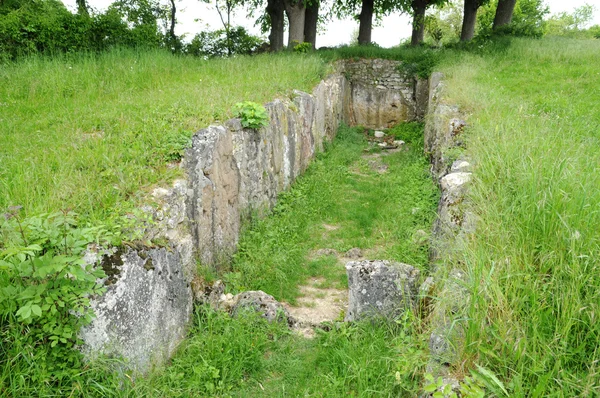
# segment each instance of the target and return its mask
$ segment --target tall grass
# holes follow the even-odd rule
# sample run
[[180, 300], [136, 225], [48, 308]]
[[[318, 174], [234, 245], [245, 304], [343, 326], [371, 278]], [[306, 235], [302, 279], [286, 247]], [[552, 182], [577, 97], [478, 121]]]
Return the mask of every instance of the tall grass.
[[469, 243], [462, 262], [472, 281], [472, 300], [468, 314], [465, 364], [476, 362], [493, 370], [506, 382], [514, 396], [597, 396], [600, 392], [599, 346], [600, 336], [600, 262], [600, 173], [600, 114], [596, 108], [600, 101], [600, 41], [548, 40], [517, 40], [504, 52], [482, 56], [464, 55], [459, 62], [445, 68], [451, 100], [460, 104], [469, 115], [468, 149], [476, 166], [475, 180], [471, 189], [470, 199], [478, 219], [477, 232]]
[[117, 50], [102, 54], [82, 54], [52, 58], [32, 57], [0, 68], [0, 211], [11, 205], [22, 205], [28, 215], [70, 208], [90, 219], [107, 219], [116, 209], [121, 212], [146, 189], [171, 179], [178, 173], [172, 163], [179, 159], [193, 132], [216, 120], [222, 120], [231, 116], [230, 109], [236, 102], [247, 100], [263, 103], [296, 89], [310, 91], [325, 71], [324, 63], [317, 56], [286, 54], [211, 60], [175, 56], [165, 51], [144, 51]]

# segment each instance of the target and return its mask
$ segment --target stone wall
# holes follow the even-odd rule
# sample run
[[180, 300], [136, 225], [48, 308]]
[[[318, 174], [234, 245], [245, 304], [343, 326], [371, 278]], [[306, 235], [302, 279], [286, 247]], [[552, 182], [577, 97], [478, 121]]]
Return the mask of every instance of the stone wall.
[[227, 261], [236, 249], [243, 217], [255, 211], [263, 213], [274, 205], [280, 192], [286, 189], [302, 173], [325, 142], [333, 139], [340, 123], [346, 122], [350, 96], [347, 82], [342, 75], [336, 74], [323, 81], [309, 94], [297, 91], [291, 100], [276, 100], [266, 105], [270, 120], [268, 125], [258, 131], [242, 128], [239, 120], [233, 119], [220, 126], [211, 126], [196, 133], [181, 165], [186, 175], [185, 179], [175, 181], [171, 188], [158, 188], [154, 190], [144, 210], [153, 221], [145, 225], [147, 240], [162, 240], [164, 247], [131, 247], [87, 252], [87, 261], [95, 262], [102, 257], [102, 265], [110, 276], [106, 279], [107, 293], [91, 301], [96, 317], [91, 325], [83, 329], [81, 336], [84, 341], [83, 351], [90, 357], [99, 352], [126, 359], [129, 367], [143, 373], [164, 363], [172, 354], [185, 335], [192, 309], [192, 290], [190, 286], [195, 272], [196, 258], [205, 266], [214, 266]]
[[424, 117], [428, 103], [428, 81], [411, 76], [407, 77], [402, 74], [399, 69], [401, 62], [397, 61], [378, 59], [373, 60], [366, 59], [344, 61], [342, 65], [343, 71], [351, 86], [351, 103], [349, 115], [351, 124], [364, 126], [368, 128], [379, 129], [389, 128], [398, 123], [404, 121], [420, 120]]
[[227, 262], [237, 246], [242, 218], [252, 212], [263, 213], [276, 203], [278, 193], [289, 188], [290, 184], [304, 171], [315, 154], [322, 149], [324, 141], [332, 140], [340, 123], [347, 120], [346, 114], [349, 98], [348, 86], [342, 75], [334, 75], [317, 86], [311, 95], [299, 91], [295, 92], [292, 100], [276, 100], [265, 105], [270, 119], [269, 125], [259, 131], [242, 128], [239, 120], [230, 120], [223, 126], [211, 126], [198, 132], [193, 138], [192, 148], [187, 151], [183, 165], [188, 175], [189, 189], [187, 208], [197, 252], [203, 265], [214, 266]]
[[464, 334], [464, 312], [469, 300], [469, 294], [466, 288], [466, 275], [456, 267], [460, 253], [469, 234], [474, 232], [474, 216], [467, 211], [467, 189], [472, 177], [472, 165], [461, 155], [456, 155], [464, 151], [456, 150], [463, 146], [462, 135], [466, 123], [457, 107], [447, 103], [444, 97], [444, 84], [441, 73], [433, 73], [430, 79], [429, 110], [426, 118], [425, 133], [425, 152], [430, 156], [431, 174], [442, 190], [438, 208], [438, 216], [433, 226], [431, 248], [432, 279], [434, 288], [429, 294], [433, 295], [431, 312], [429, 318], [431, 331], [430, 342], [430, 359], [427, 372], [444, 378], [446, 384], [458, 385], [450, 375], [451, 366], [457, 364]]

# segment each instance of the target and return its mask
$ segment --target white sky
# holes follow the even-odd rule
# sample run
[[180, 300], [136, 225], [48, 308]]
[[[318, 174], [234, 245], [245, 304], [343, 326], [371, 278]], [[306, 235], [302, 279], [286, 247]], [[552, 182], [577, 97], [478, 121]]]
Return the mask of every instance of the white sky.
[[[186, 34], [188, 40], [192, 38], [195, 34], [203, 30], [212, 30], [222, 28], [219, 17], [214, 8], [214, 0], [209, 5], [198, 0], [177, 0], [177, 18], [176, 35]], [[380, 24], [373, 29], [372, 36], [373, 41], [384, 47], [391, 47], [397, 45], [404, 39], [411, 36], [410, 17], [406, 15], [395, 14], [384, 18]], [[348, 44], [358, 28], [358, 22], [348, 18], [343, 20], [336, 20], [328, 23], [323, 32], [318, 32], [316, 47], [327, 46], [333, 46], [341, 44]], [[600, 0], [545, 0], [552, 14], [564, 11], [571, 12], [577, 7], [587, 3], [596, 7], [593, 24], [600, 24]], [[245, 26], [252, 34], [260, 34], [259, 29], [253, 26], [253, 20], [247, 19], [245, 10], [237, 10], [232, 19], [232, 24]], [[112, 0], [88, 0], [88, 4], [95, 9], [103, 10], [110, 4]], [[75, 0], [61, 0], [71, 9], [76, 9]], [[285, 40], [287, 41], [287, 31]]]

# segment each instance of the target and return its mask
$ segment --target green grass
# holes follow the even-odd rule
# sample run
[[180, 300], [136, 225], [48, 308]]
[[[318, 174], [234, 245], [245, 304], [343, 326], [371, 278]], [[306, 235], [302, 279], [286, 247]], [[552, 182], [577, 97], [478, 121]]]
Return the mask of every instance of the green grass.
[[600, 228], [600, 175], [597, 168], [600, 163], [600, 113], [596, 107], [600, 102], [600, 72], [600, 41], [588, 40], [548, 39], [544, 40], [515, 40], [504, 52], [482, 56], [464, 54], [452, 64], [445, 67], [450, 101], [460, 104], [468, 115], [469, 130], [466, 146], [477, 168], [469, 199], [479, 219], [477, 230], [460, 262], [473, 281], [471, 306], [467, 314], [467, 348], [462, 359], [467, 369], [475, 362], [492, 370], [509, 388], [512, 396], [596, 396], [600, 394], [600, 371], [599, 366], [600, 314], [600, 244], [598, 232]]
[[[435, 214], [437, 192], [428, 174], [428, 164], [422, 152], [422, 124], [401, 124], [390, 132], [409, 143], [401, 151], [377, 158], [380, 150], [368, 144], [360, 128], [341, 127], [336, 139], [297, 181], [289, 192], [282, 194], [271, 216], [262, 220], [255, 220], [240, 239], [239, 251], [235, 256], [231, 272], [224, 277], [239, 290], [263, 290], [277, 298], [294, 302], [300, 284], [308, 277], [324, 277], [331, 285], [344, 287], [347, 283], [345, 271], [333, 257], [310, 259], [310, 252], [322, 248], [330, 248], [342, 253], [354, 247], [360, 248], [371, 258], [397, 260], [425, 269], [428, 263], [428, 247], [413, 244], [420, 230], [428, 232]], [[371, 167], [375, 164], [385, 163], [389, 167], [386, 173], [380, 174]], [[335, 226], [336, 230], [327, 230], [325, 226]]]
[[245, 100], [263, 103], [297, 89], [310, 91], [325, 72], [325, 64], [317, 56], [288, 54], [209, 60], [176, 56], [164, 51], [116, 51], [98, 55], [83, 54], [53, 58], [35, 57], [4, 65], [0, 70], [0, 212], [12, 205], [24, 205], [25, 216], [70, 208], [88, 219], [105, 222], [114, 212], [122, 214], [153, 185], [168, 183], [179, 172], [173, 163], [178, 160], [193, 133], [214, 121], [228, 119], [235, 103]]

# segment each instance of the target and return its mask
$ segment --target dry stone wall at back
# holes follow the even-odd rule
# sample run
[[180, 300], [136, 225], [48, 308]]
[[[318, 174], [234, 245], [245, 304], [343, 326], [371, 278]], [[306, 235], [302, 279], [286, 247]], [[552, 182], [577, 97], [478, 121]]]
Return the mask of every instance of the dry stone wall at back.
[[372, 60], [366, 59], [358, 60], [347, 60], [342, 65], [344, 74], [347, 78], [351, 87], [351, 103], [349, 115], [351, 124], [364, 126], [368, 128], [379, 129], [389, 128], [403, 121], [421, 120], [426, 113], [428, 102], [428, 79], [422, 79], [412, 76], [405, 76], [399, 69], [402, 63], [398, 61], [379, 59]]

